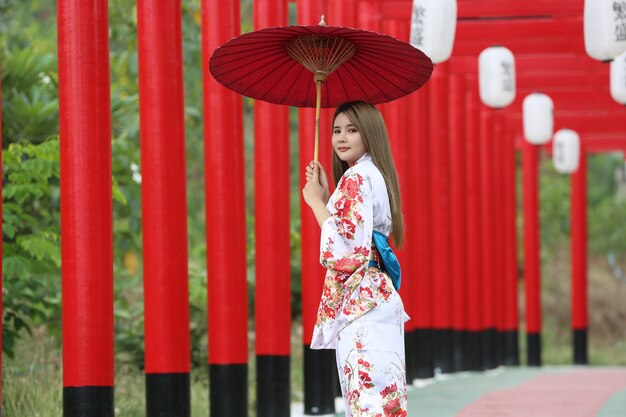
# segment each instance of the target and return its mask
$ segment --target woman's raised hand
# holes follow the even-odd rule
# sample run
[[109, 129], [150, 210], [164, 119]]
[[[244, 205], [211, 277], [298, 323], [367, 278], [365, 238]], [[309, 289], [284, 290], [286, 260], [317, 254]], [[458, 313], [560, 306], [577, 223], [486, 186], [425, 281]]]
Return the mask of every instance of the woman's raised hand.
[[302, 190], [303, 197], [307, 205], [311, 208], [320, 227], [322, 227], [324, 223], [331, 215], [326, 208], [329, 199], [328, 182], [326, 174], [319, 163], [311, 162], [310, 166], [307, 166], [305, 174], [307, 180], [305, 185]]
[[319, 181], [318, 179], [319, 184], [323, 187], [324, 191], [322, 199], [326, 205], [330, 196], [329, 188], [329, 184], [327, 175], [321, 164], [322, 163], [311, 161], [309, 165], [306, 168], [306, 174], [305, 172], [307, 183], [313, 180], [314, 168], [317, 166], [319, 170], [318, 175]]
[[306, 168], [305, 176], [307, 181], [302, 191], [305, 202], [311, 207], [316, 203], [321, 202], [325, 205], [328, 199], [327, 195], [329, 195], [328, 190], [328, 184], [327, 177], [320, 164], [312, 162]]

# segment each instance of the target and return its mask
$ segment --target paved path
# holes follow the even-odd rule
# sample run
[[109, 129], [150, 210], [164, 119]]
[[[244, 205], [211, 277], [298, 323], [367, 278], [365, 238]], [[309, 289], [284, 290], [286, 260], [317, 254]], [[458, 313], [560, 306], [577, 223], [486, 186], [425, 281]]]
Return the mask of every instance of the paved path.
[[522, 368], [500, 369], [483, 373], [467, 373], [438, 378], [419, 388], [412, 387], [409, 391], [409, 410], [408, 417], [626, 417], [626, 368], [592, 367], [544, 367], [540, 368]]

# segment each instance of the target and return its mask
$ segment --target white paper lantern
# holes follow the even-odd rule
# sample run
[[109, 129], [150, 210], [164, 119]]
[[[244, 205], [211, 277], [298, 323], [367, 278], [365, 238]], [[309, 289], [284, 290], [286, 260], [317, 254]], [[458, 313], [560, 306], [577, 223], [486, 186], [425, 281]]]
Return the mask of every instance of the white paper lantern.
[[613, 59], [626, 50], [626, 1], [622, 0], [585, 0], [584, 11], [584, 36], [585, 48], [588, 55], [597, 60], [604, 61], [608, 61]]
[[553, 133], [554, 120], [553, 109], [553, 103], [551, 98], [545, 94], [539, 93], [534, 93], [525, 97], [523, 104], [523, 124], [524, 136], [529, 143], [536, 145], [542, 145], [547, 143], [551, 140]]
[[493, 108], [502, 108], [507, 106], [513, 102], [515, 98], [516, 88], [515, 63], [513, 53], [508, 49], [501, 46], [492, 46], [482, 51], [479, 57], [479, 91], [481, 100], [484, 104]]
[[617, 102], [623, 105], [626, 105], [626, 52], [618, 56], [611, 62], [610, 77], [610, 92], [613, 99]]
[[553, 141], [553, 163], [556, 170], [561, 173], [568, 174], [574, 173], [578, 169], [580, 154], [580, 139], [578, 134], [574, 131], [570, 129], [561, 129], [555, 133]]
[[455, 36], [457, 16], [457, 5], [456, 0], [413, 0], [413, 4], [411, 24], [411, 44], [415, 47], [419, 49], [431, 58], [432, 62], [436, 64], [446, 61], [450, 57], [452, 50]]

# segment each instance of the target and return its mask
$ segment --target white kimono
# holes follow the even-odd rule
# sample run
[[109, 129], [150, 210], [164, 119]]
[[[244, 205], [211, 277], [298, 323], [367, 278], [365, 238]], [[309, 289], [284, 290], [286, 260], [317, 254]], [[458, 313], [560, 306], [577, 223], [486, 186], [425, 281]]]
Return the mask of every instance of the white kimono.
[[345, 172], [326, 207], [332, 215], [322, 225], [320, 248], [320, 261], [327, 271], [311, 345], [311, 349], [336, 349], [337, 363], [346, 410], [346, 417], [369, 417], [406, 416], [406, 373], [404, 349], [404, 322], [409, 319], [404, 310], [403, 304], [388, 275], [377, 268], [369, 266], [373, 229], [389, 235], [392, 229], [391, 214], [386, 185], [383, 177], [367, 152], [351, 167]]

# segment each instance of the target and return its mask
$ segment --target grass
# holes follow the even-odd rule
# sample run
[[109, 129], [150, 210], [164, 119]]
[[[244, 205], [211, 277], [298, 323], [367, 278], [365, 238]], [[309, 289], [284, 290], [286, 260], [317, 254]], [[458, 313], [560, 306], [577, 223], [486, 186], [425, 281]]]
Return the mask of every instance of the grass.
[[[4, 412], [0, 417], [62, 417], [62, 374], [61, 347], [58, 342], [48, 334], [45, 327], [38, 327], [33, 333], [32, 338], [25, 335], [18, 343], [15, 358], [11, 359], [4, 355], [2, 373]], [[115, 416], [120, 417], [134, 417], [145, 415], [145, 383], [144, 374], [133, 365], [117, 365], [115, 375]], [[209, 415], [209, 390], [208, 367], [192, 368], [191, 377], [191, 408], [193, 417], [205, 417]], [[303, 402], [303, 384], [302, 366], [303, 355], [301, 326], [294, 326], [292, 334], [291, 376], [292, 392], [292, 402]], [[254, 355], [254, 339], [250, 338], [250, 343], [248, 371], [249, 383], [249, 406], [250, 416], [255, 416], [256, 396], [256, 373]]]
[[57, 417], [62, 415], [62, 367], [60, 349], [57, 342], [47, 335], [44, 327], [35, 331], [32, 338], [25, 337], [18, 342], [15, 359], [10, 359], [4, 356], [2, 374], [3, 390], [2, 390], [5, 414], [8, 417], [26, 416], [31, 417]]
[[[615, 279], [612, 274], [606, 258], [589, 256], [588, 277], [588, 357], [590, 365], [613, 365], [626, 366], [626, 302], [626, 282]], [[571, 275], [570, 254], [568, 246], [555, 249], [551, 258], [542, 265], [542, 350], [543, 362], [547, 364], [573, 364], [571, 320]], [[523, 301], [519, 304], [523, 309]]]

